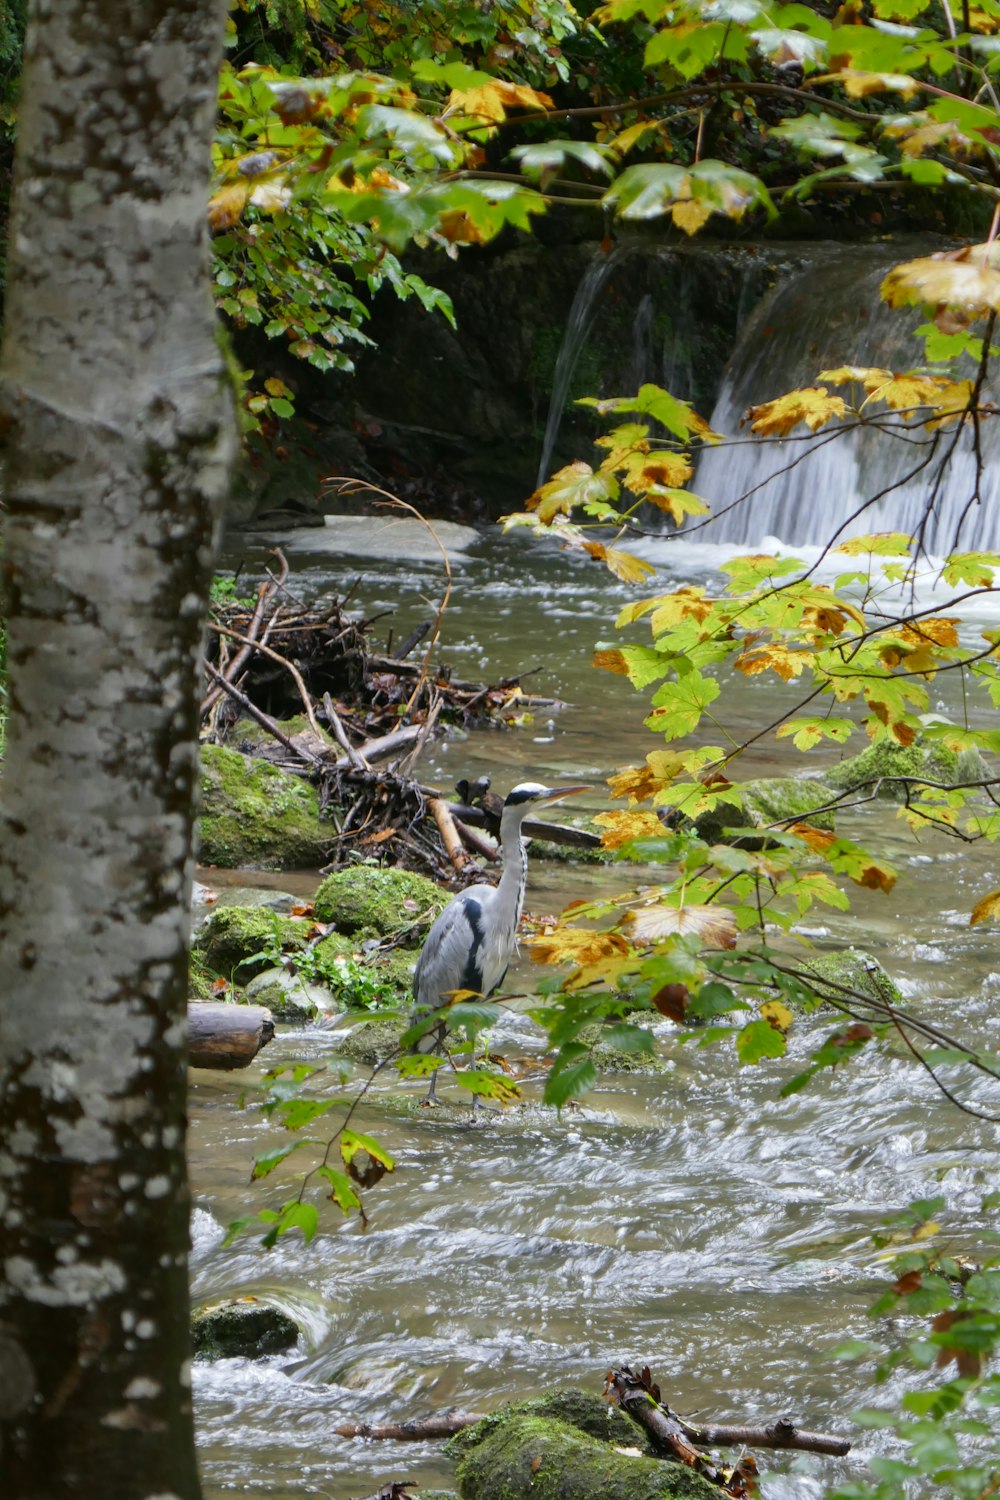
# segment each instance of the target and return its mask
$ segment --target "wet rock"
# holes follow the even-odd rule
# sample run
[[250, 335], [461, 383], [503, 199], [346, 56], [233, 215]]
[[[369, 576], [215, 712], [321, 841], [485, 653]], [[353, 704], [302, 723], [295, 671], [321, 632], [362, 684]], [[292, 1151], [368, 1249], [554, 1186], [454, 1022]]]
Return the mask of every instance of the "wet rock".
[[[985, 763], [977, 750], [971, 749], [956, 753], [939, 742], [918, 738], [912, 745], [904, 747], [890, 740], [884, 740], [869, 747], [857, 755], [844, 760], [824, 774], [828, 784], [842, 791], [866, 786], [879, 778], [896, 776], [921, 777], [949, 786], [982, 778], [988, 773]], [[877, 795], [895, 801], [905, 801], [906, 783], [887, 781], [878, 786]]]
[[203, 744], [201, 748], [202, 775], [201, 780], [200, 857], [203, 862], [229, 868], [287, 869], [314, 868], [324, 862], [334, 837], [330, 826], [320, 820], [317, 791], [307, 782], [260, 759], [252, 759], [226, 747]]
[[303, 975], [294, 973], [283, 967], [272, 967], [257, 975], [246, 988], [246, 998], [249, 1003], [266, 1006], [278, 1020], [289, 1021], [311, 1020], [324, 1015], [336, 1014], [341, 1008], [336, 997], [329, 986], [306, 979]]
[[901, 991], [884, 967], [867, 951], [853, 947], [820, 952], [800, 961], [801, 968], [811, 971], [820, 979], [858, 991], [876, 1000], [887, 1000], [891, 1003], [900, 1003], [903, 998]]
[[314, 899], [314, 910], [319, 921], [333, 923], [340, 932], [362, 937], [369, 936], [381, 937], [412, 927], [416, 935], [425, 933], [449, 899], [449, 894], [423, 876], [407, 871], [370, 865], [358, 865], [334, 873], [321, 884]]
[[759, 828], [789, 819], [797, 820], [828, 831], [835, 829], [833, 811], [819, 812], [820, 808], [834, 800], [836, 792], [824, 782], [788, 777], [753, 780], [742, 785], [740, 805], [721, 804], [700, 816], [695, 823], [697, 834], [708, 843], [737, 842], [748, 848], [760, 848], [767, 840], [728, 831]]
[[409, 1026], [409, 1021], [401, 1018], [385, 1018], [365, 1022], [353, 1027], [343, 1041], [340, 1050], [344, 1056], [365, 1066], [374, 1067], [385, 1061], [400, 1050], [400, 1039]]
[[295, 1321], [280, 1308], [248, 1297], [213, 1305], [198, 1313], [192, 1321], [192, 1341], [195, 1357], [204, 1360], [239, 1357], [258, 1358], [283, 1352], [293, 1347], [298, 1340], [300, 1330]]
[[307, 942], [307, 923], [266, 909], [234, 906], [216, 906], [194, 936], [192, 947], [202, 968], [230, 979], [237, 970], [243, 982], [273, 965], [278, 952], [303, 950]]
[[[607, 1039], [612, 1027], [601, 1023], [596, 1023], [582, 1028], [576, 1039], [590, 1049], [590, 1056], [599, 1073], [659, 1074], [670, 1070], [670, 1064], [653, 1051], [627, 1051]], [[647, 1026], [654, 1017], [647, 1011], [631, 1025]]]
[[[462, 1500], [609, 1500], [706, 1500], [709, 1495], [719, 1496], [718, 1488], [684, 1466], [651, 1457], [646, 1433], [630, 1418], [596, 1397], [568, 1391], [549, 1398], [512, 1404], [450, 1440], [445, 1451], [458, 1458], [457, 1473]], [[639, 1450], [639, 1457], [619, 1449]]]

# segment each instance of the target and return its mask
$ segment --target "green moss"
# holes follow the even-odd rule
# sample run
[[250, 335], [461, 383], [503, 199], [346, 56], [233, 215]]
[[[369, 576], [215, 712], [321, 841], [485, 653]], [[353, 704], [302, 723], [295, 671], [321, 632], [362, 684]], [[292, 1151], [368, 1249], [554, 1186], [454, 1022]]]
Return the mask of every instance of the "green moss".
[[242, 980], [271, 966], [275, 958], [255, 958], [263, 952], [304, 950], [307, 940], [307, 923], [258, 907], [219, 906], [213, 909], [206, 921], [196, 934], [192, 946], [200, 967], [228, 977], [239, 967]]
[[844, 949], [825, 951], [814, 954], [801, 963], [801, 967], [809, 970], [820, 979], [858, 991], [875, 999], [899, 1003], [903, 998], [902, 993], [886, 970], [866, 951], [852, 947]]
[[385, 1061], [400, 1050], [400, 1039], [410, 1023], [401, 1018], [385, 1018], [360, 1023], [352, 1028], [341, 1046], [342, 1055], [365, 1066], [374, 1067]]
[[[456, 1470], [462, 1500], [583, 1500], [703, 1500], [719, 1491], [699, 1475], [676, 1463], [618, 1452], [615, 1448], [648, 1446], [631, 1419], [594, 1413], [570, 1421], [546, 1414], [543, 1403], [525, 1402], [504, 1409], [451, 1440], [447, 1451], [461, 1454]], [[576, 1424], [585, 1419], [587, 1430]], [[594, 1426], [602, 1435], [593, 1435]]]
[[318, 920], [333, 923], [340, 932], [361, 936], [385, 936], [411, 926], [418, 933], [426, 931], [449, 899], [449, 894], [424, 877], [407, 871], [370, 865], [357, 865], [333, 874], [322, 883], [315, 896], [314, 909]]
[[[851, 790], [886, 776], [924, 777], [947, 786], [983, 777], [986, 768], [981, 756], [974, 749], [957, 753], [939, 743], [918, 738], [911, 746], [903, 746], [887, 739], [872, 745], [857, 755], [844, 760], [824, 775], [828, 783], [839, 790]], [[878, 787], [878, 795], [893, 800], [904, 801], [907, 784], [889, 781]]]
[[[669, 1070], [669, 1064], [654, 1052], [629, 1052], [610, 1044], [605, 1039], [609, 1027], [600, 1023], [594, 1023], [581, 1029], [576, 1039], [589, 1048], [591, 1058], [599, 1073], [658, 1074]], [[631, 1024], [646, 1025], [654, 1018], [647, 1012]]]
[[[243, 718], [238, 720], [226, 734], [229, 748], [235, 747], [241, 752], [249, 755], [275, 743], [273, 738], [265, 728], [254, 720], [247, 718]], [[304, 713], [280, 721], [280, 726], [289, 739], [300, 733], [308, 733], [315, 737], [315, 731]], [[320, 736], [329, 746], [334, 744], [333, 737], [320, 725]]]
[[299, 1328], [293, 1319], [280, 1308], [261, 1302], [254, 1298], [242, 1299], [214, 1305], [200, 1312], [192, 1321], [192, 1343], [196, 1358], [207, 1360], [236, 1357], [259, 1358], [285, 1351], [294, 1346], [299, 1338]]
[[214, 980], [219, 976], [206, 964], [203, 953], [192, 948], [189, 963], [188, 988], [189, 997], [197, 1000], [210, 1001], [217, 998], [213, 986]]
[[740, 806], [721, 804], [696, 820], [695, 827], [700, 837], [709, 843], [739, 840], [744, 847], [758, 847], [766, 841], [741, 834], [723, 833], [727, 829], [754, 829], [791, 819], [830, 831], [834, 830], [834, 816], [832, 811], [820, 813], [816, 810], [832, 801], [836, 795], [829, 785], [819, 781], [785, 777], [754, 780], [742, 785]]
[[206, 863], [228, 868], [245, 867], [268, 869], [311, 868], [323, 863], [333, 841], [332, 829], [320, 820], [317, 792], [309, 783], [262, 760], [253, 760], [225, 747], [204, 744], [201, 748], [202, 774], [202, 809], [200, 821], [200, 858]]

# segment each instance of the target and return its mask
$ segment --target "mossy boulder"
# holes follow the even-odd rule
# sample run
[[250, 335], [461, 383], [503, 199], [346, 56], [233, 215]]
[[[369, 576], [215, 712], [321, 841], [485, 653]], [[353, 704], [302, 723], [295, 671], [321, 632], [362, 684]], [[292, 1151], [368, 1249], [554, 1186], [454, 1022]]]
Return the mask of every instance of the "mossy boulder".
[[[919, 737], [909, 746], [902, 746], [891, 740], [883, 740], [844, 760], [823, 774], [829, 785], [840, 791], [848, 791], [877, 782], [879, 778], [902, 777], [921, 777], [949, 786], [982, 778], [986, 773], [985, 763], [977, 750], [952, 751], [940, 742]], [[877, 795], [891, 800], [904, 801], [907, 788], [906, 782], [887, 780], [877, 786]]]
[[316, 867], [325, 861], [334, 837], [332, 828], [320, 819], [317, 791], [308, 782], [260, 759], [252, 759], [226, 747], [205, 744], [201, 748], [201, 778], [200, 857], [203, 862], [229, 868], [287, 869]]
[[300, 1330], [295, 1321], [280, 1308], [251, 1298], [243, 1298], [207, 1307], [192, 1320], [192, 1341], [195, 1357], [206, 1361], [235, 1357], [258, 1358], [287, 1351], [297, 1343]]
[[[651, 1457], [645, 1433], [628, 1417], [597, 1399], [577, 1393], [567, 1393], [545, 1400], [516, 1403], [492, 1415], [448, 1442], [448, 1453], [459, 1456], [457, 1475], [462, 1500], [707, 1500], [720, 1492], [704, 1478], [678, 1463]], [[639, 1449], [642, 1456], [621, 1452], [622, 1448]]]
[[[262, 754], [281, 748], [269, 731], [252, 719], [242, 717], [226, 733], [228, 746], [248, 755]], [[280, 727], [287, 737], [291, 739], [300, 734], [305, 734], [314, 739], [316, 733], [305, 713], [280, 720]], [[320, 737], [329, 747], [334, 744], [332, 736], [320, 725]]]
[[321, 884], [314, 899], [315, 914], [320, 921], [333, 923], [340, 932], [361, 937], [382, 937], [411, 926], [418, 935], [426, 931], [449, 899], [449, 894], [425, 877], [408, 871], [371, 865], [357, 865], [332, 874]]
[[800, 961], [800, 966], [814, 973], [819, 979], [857, 991], [874, 999], [896, 1004], [903, 1000], [902, 993], [884, 967], [866, 951], [853, 947], [817, 952]]
[[381, 1018], [361, 1023], [351, 1028], [341, 1045], [340, 1052], [347, 1058], [368, 1067], [376, 1067], [399, 1051], [401, 1037], [408, 1028], [410, 1022], [401, 1018]]
[[[612, 1027], [601, 1023], [595, 1023], [582, 1028], [576, 1039], [590, 1049], [590, 1057], [600, 1074], [624, 1073], [641, 1074], [656, 1074], [668, 1071], [671, 1065], [654, 1051], [628, 1051], [608, 1040]], [[647, 1025], [655, 1017], [647, 1011], [628, 1023], [642, 1027]]]
[[817, 780], [783, 777], [753, 780], [741, 785], [739, 805], [720, 803], [712, 810], [704, 813], [695, 821], [696, 832], [708, 843], [737, 842], [748, 848], [759, 847], [766, 841], [741, 832], [791, 820], [804, 822], [821, 829], [834, 831], [834, 816], [832, 810], [818, 812], [836, 798], [831, 786]]
[[193, 953], [201, 967], [229, 978], [238, 968], [243, 982], [274, 964], [274, 957], [257, 957], [262, 954], [302, 950], [306, 947], [308, 926], [305, 922], [262, 908], [216, 906], [193, 939]]
[[246, 988], [246, 999], [248, 1003], [267, 1007], [276, 1019], [284, 1021], [311, 1020], [321, 1016], [335, 1014], [340, 1010], [337, 998], [329, 986], [312, 981], [284, 967], [271, 967], [257, 975]]

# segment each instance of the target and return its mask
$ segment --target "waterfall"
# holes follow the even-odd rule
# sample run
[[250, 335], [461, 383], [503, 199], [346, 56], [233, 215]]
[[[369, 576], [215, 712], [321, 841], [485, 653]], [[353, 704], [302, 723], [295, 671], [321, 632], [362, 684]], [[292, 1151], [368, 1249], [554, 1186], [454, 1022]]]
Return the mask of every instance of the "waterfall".
[[553, 385], [540, 458], [537, 480], [538, 487], [547, 479], [574, 371], [597, 312], [599, 298], [612, 271], [632, 247], [627, 245], [618, 245], [609, 252], [600, 247], [590, 261], [578, 285], [569, 313], [553, 376]]
[[[912, 332], [922, 318], [913, 310], [891, 311], [879, 299], [878, 288], [888, 266], [908, 257], [906, 250], [886, 246], [819, 248], [808, 267], [782, 280], [748, 318], [727, 368], [710, 423], [715, 431], [743, 438], [737, 445], [703, 451], [692, 487], [719, 513], [749, 491], [749, 497], [721, 515], [705, 534], [710, 541], [755, 545], [772, 535], [791, 547], [885, 530], [915, 533], [924, 515], [939, 464], [935, 458], [920, 474], [911, 474], [929, 450], [914, 443], [930, 436], [921, 426], [894, 438], [866, 428], [824, 442], [824, 430], [803, 441], [800, 426], [787, 441], [761, 443], [739, 426], [749, 406], [815, 383], [820, 370], [847, 364], [906, 370], [925, 360], [923, 344]], [[1000, 548], [1000, 432], [996, 420], [982, 422], [983, 469], [980, 505], [969, 505], [976, 485], [972, 432], [961, 433], [923, 539], [931, 552]], [[967, 357], [959, 374], [966, 378], [975, 373]], [[953, 429], [946, 429], [937, 455], [947, 448]], [[882, 498], [856, 515], [866, 500], [887, 491]]]

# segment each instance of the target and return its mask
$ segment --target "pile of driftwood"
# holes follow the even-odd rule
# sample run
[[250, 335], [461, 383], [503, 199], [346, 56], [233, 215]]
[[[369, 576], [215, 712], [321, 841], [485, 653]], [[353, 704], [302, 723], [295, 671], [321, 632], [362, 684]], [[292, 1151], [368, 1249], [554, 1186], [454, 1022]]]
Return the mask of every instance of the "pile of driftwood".
[[[319, 789], [321, 807], [331, 823], [331, 871], [358, 854], [384, 853], [392, 861], [456, 883], [477, 875], [471, 861], [497, 859], [498, 810], [486, 780], [467, 786], [457, 802], [416, 781], [412, 771], [432, 735], [446, 723], [504, 725], [526, 712], [559, 708], [559, 701], [523, 692], [520, 677], [485, 686], [458, 680], [434, 661], [441, 616], [418, 627], [393, 650], [375, 651], [370, 635], [375, 621], [347, 614], [348, 598], [304, 601], [289, 588], [287, 562], [276, 550], [276, 567], [259, 587], [254, 603], [231, 601], [214, 607], [210, 621], [201, 738], [266, 757], [287, 771], [309, 778]], [[583, 847], [599, 842], [592, 834], [544, 825], [546, 838]], [[255, 725], [252, 745], [247, 742], [246, 720]]]

